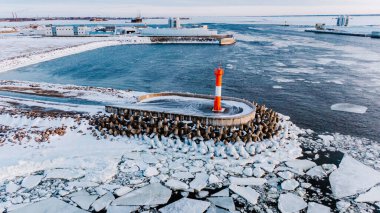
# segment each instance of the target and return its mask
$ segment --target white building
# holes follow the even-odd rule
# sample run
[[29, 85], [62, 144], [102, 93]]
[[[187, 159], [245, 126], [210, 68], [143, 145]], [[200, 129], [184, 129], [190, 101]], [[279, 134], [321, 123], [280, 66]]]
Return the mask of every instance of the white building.
[[53, 31], [52, 26], [46, 26], [45, 29], [45, 36], [53, 36]]
[[78, 26], [77, 28], [78, 36], [86, 36], [88, 35], [90, 30], [89, 29], [87, 26]]
[[74, 36], [74, 27], [72, 26], [57, 26], [56, 29], [56, 36]]

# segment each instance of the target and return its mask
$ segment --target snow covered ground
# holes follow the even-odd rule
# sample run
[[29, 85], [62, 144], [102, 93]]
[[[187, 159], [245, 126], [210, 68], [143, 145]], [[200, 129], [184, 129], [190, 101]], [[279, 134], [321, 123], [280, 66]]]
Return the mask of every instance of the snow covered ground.
[[[0, 97], [0, 212], [55, 212], [64, 210], [68, 212], [96, 212], [104, 210], [108, 212], [154, 211], [167, 212], [294, 212], [302, 210], [310, 212], [327, 212], [331, 211], [352, 212], [374, 212], [379, 209], [380, 164], [379, 160], [380, 146], [369, 146], [370, 142], [339, 135], [318, 135], [311, 130], [304, 130], [291, 123], [288, 116], [281, 116], [281, 124], [286, 127], [279, 137], [255, 143], [225, 145], [220, 143], [202, 146], [203, 142], [198, 143], [169, 144], [169, 138], [139, 135], [134, 137], [120, 136], [101, 136], [89, 123], [89, 117], [105, 112], [103, 105], [86, 105], [6, 97]], [[36, 94], [36, 88], [58, 92], [68, 97], [95, 100], [107, 97], [106, 102], [133, 104], [138, 93], [110, 89], [21, 82], [3, 82], [0, 87], [19, 87]], [[218, 157], [213, 152], [225, 152], [227, 157]], [[253, 150], [252, 155], [246, 155], [247, 151]]]
[[[95, 38], [89, 37], [81, 38], [61, 37], [57, 38], [47, 37], [29, 37], [7, 36], [5, 37], [0, 37], [0, 46], [5, 47], [0, 56], [0, 72], [3, 72], [38, 63], [66, 56], [104, 47], [127, 44], [137, 44], [150, 43], [150, 38], [132, 37], [111, 37]], [[20, 53], [25, 54], [20, 56]]]

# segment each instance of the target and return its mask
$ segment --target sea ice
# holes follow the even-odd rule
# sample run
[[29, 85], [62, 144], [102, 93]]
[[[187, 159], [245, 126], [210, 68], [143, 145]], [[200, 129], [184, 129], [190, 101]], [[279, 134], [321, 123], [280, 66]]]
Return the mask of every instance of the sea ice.
[[190, 182], [190, 188], [197, 190], [195, 191], [200, 191], [207, 186], [207, 182], [209, 178], [209, 175], [206, 173], [196, 173], [196, 176], [194, 180]]
[[230, 189], [237, 194], [245, 199], [253, 205], [257, 204], [257, 199], [258, 199], [260, 195], [252, 188], [248, 186], [246, 187], [242, 187], [235, 185], [230, 185], [229, 189]]
[[154, 167], [148, 167], [144, 172], [144, 176], [146, 177], [150, 177], [155, 176], [159, 174], [158, 170]]
[[257, 167], [253, 169], [253, 175], [258, 178], [262, 177], [265, 173], [265, 171], [258, 167]]
[[90, 208], [91, 204], [93, 204], [96, 200], [99, 197], [96, 195], [91, 195], [87, 194], [89, 195], [75, 196], [70, 199], [73, 201], [81, 207], [82, 209], [87, 210]]
[[9, 193], [13, 193], [20, 189], [20, 186], [11, 181], [12, 182], [9, 182], [6, 186], [6, 192]]
[[172, 175], [173, 178], [182, 179], [189, 179], [194, 178], [194, 175], [192, 173], [188, 172], [177, 172]]
[[152, 205], [156, 205], [163, 204], [167, 203], [170, 197], [171, 197], [172, 191], [161, 184], [159, 183], [153, 183], [151, 184], [135, 190], [113, 201], [112, 205], [123, 206], [127, 206]]
[[297, 180], [291, 179], [289, 180], [284, 180], [286, 181], [282, 182], [281, 187], [282, 189], [291, 191], [298, 187], [299, 186], [299, 182], [295, 181]]
[[141, 157], [145, 163], [152, 164], [156, 164], [160, 162], [151, 154], [145, 153], [144, 153], [140, 155], [142, 156]]
[[211, 205], [207, 210], [206, 213], [230, 213], [230, 211], [225, 210], [221, 208], [216, 207], [215, 205]]
[[350, 202], [343, 200], [342, 200], [338, 202], [337, 201], [336, 206], [340, 213], [341, 212], [346, 212], [347, 209], [351, 206]]
[[181, 181], [174, 179], [169, 179], [165, 184], [165, 185], [174, 190], [186, 190], [190, 187], [187, 184]]
[[380, 183], [380, 172], [377, 171], [363, 164], [346, 154], [343, 158], [340, 164], [338, 169], [331, 173], [329, 179], [333, 194], [337, 198], [341, 198], [349, 196], [366, 191], [378, 183]]
[[278, 201], [278, 207], [280, 211], [284, 213], [288, 213], [297, 212], [307, 207], [307, 203], [300, 197], [294, 194], [290, 193], [285, 193], [287, 194], [281, 194]]
[[119, 197], [124, 195], [129, 192], [133, 190], [133, 189], [127, 186], [123, 186], [125, 187], [122, 187], [114, 191], [114, 194]]
[[42, 175], [36, 175], [32, 176], [29, 176], [25, 178], [24, 179], [22, 182], [21, 186], [28, 189], [34, 188], [36, 186], [40, 183], [43, 177]]
[[139, 206], [109, 206], [107, 209], [107, 213], [129, 213], [137, 211], [139, 208]]
[[15, 209], [17, 210], [12, 211], [12, 213], [29, 213], [46, 212], [50, 212], [71, 213], [83, 213], [87, 212], [64, 202], [56, 198], [53, 197], [36, 203], [31, 204], [21, 208]]
[[210, 197], [208, 198], [207, 198], [210, 202], [216, 206], [226, 209], [228, 209], [230, 211], [235, 211], [235, 205], [233, 199], [230, 197]]
[[260, 186], [266, 183], [267, 182], [265, 178], [247, 178], [229, 177], [231, 184], [238, 185], [249, 185]]
[[355, 200], [357, 202], [373, 202], [380, 201], [380, 186], [375, 186], [377, 187], [374, 187], [367, 192], [358, 196]]
[[209, 181], [208, 179], [209, 184], [220, 183], [221, 181], [216, 175], [212, 174], [209, 176]]
[[92, 206], [96, 212], [98, 212], [108, 207], [109, 205], [115, 198], [112, 193], [109, 192], [107, 193], [93, 203]]
[[253, 169], [249, 167], [248, 167], [243, 170], [243, 174], [249, 177], [251, 177], [253, 174]]
[[292, 178], [294, 177], [292, 176], [294, 176], [292, 172], [288, 171], [283, 171], [285, 172], [278, 172], [277, 175], [284, 179], [288, 180]]
[[211, 195], [211, 196], [216, 197], [229, 197], [229, 188], [226, 188], [218, 192]]
[[308, 205], [307, 213], [329, 213], [331, 212], [330, 208], [321, 204], [320, 204], [313, 202], [309, 202]]
[[82, 171], [84, 170], [61, 169], [55, 169], [51, 170], [45, 171], [46, 175], [45, 179], [63, 179], [70, 180], [78, 178], [83, 177], [85, 173]]
[[348, 112], [352, 113], [365, 114], [368, 108], [364, 106], [357, 105], [348, 103], [338, 103], [331, 106], [331, 110], [338, 111]]
[[314, 178], [322, 178], [327, 175], [327, 174], [324, 169], [320, 166], [316, 166], [312, 168], [306, 173], [306, 174]]
[[300, 169], [304, 171], [306, 171], [315, 166], [316, 166], [316, 163], [313, 162], [309, 160], [299, 160], [297, 159], [295, 160], [288, 161], [284, 164], [286, 164], [286, 166], [296, 169]]
[[158, 210], [162, 213], [170, 213], [174, 212], [179, 213], [203, 213], [210, 205], [210, 203], [209, 202], [192, 199], [187, 198], [183, 198], [179, 200], [164, 207]]

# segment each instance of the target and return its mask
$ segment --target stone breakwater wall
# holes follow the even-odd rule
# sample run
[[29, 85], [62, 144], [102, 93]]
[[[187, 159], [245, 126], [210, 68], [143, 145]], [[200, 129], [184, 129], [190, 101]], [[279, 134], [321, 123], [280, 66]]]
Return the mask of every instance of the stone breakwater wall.
[[[110, 106], [106, 106], [106, 112], [112, 114], [101, 114], [94, 116], [90, 119], [90, 124], [94, 126], [100, 131], [100, 135], [104, 137], [108, 135], [119, 136], [147, 135], [149, 137], [159, 136], [180, 138], [186, 140], [193, 140], [197, 139], [202, 140], [208, 140], [212, 139], [215, 141], [236, 142], [241, 141], [246, 142], [255, 141], [261, 141], [265, 139], [270, 139], [275, 136], [279, 136], [283, 129], [281, 125], [279, 115], [271, 109], [267, 108], [263, 105], [254, 104], [246, 100], [228, 97], [224, 97], [224, 100], [228, 100], [241, 101], [252, 107], [252, 112], [239, 116], [235, 116], [219, 118], [170, 113], [129, 108]], [[212, 96], [183, 93], [158, 93], [156, 94], [150, 94], [139, 97], [140, 101], [153, 97], [178, 95], [184, 97], [205, 98], [212, 99]]]

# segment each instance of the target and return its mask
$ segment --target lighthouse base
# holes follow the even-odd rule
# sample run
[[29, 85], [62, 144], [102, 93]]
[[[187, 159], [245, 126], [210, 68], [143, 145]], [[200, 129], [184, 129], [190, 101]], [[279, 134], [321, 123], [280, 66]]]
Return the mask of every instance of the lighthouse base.
[[225, 110], [225, 108], [220, 109], [222, 110], [216, 110], [212, 109], [213, 112], [216, 113], [223, 113]]

